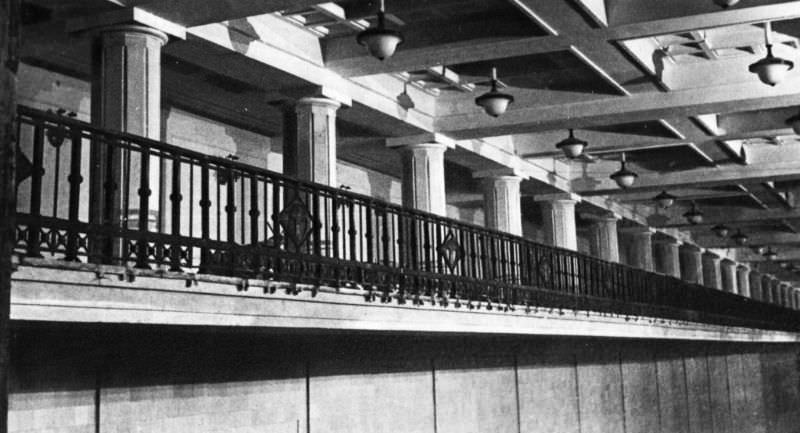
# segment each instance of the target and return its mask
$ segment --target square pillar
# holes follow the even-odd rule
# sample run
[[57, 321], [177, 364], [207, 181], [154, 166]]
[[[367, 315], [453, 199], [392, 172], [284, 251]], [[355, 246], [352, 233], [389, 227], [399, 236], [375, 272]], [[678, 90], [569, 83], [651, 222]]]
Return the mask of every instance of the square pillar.
[[287, 105], [284, 109], [284, 119], [283, 170], [284, 174], [302, 180], [334, 187], [338, 187], [336, 172], [336, 113], [341, 104], [334, 100], [322, 97], [309, 97], [298, 100], [294, 106]]
[[721, 287], [723, 291], [731, 293], [738, 293], [737, 263], [729, 259], [725, 258], [720, 261], [720, 274], [722, 285]]
[[786, 308], [790, 308], [791, 306], [789, 297], [791, 292], [792, 288], [790, 284], [785, 282], [781, 282], [779, 286], [779, 300], [778, 304]]
[[737, 268], [737, 280], [738, 294], [745, 297], [751, 297], [750, 282], [750, 269], [746, 266], [740, 264]]
[[657, 233], [653, 238], [653, 250], [655, 271], [672, 277], [679, 278], [680, 274], [679, 245], [678, 240], [662, 233]]
[[705, 286], [716, 289], [722, 290], [722, 281], [720, 269], [720, 256], [710, 251], [707, 251], [702, 254], [703, 272], [703, 281]]
[[773, 281], [777, 281], [772, 275], [764, 274], [762, 277], [761, 292], [761, 296], [760, 301], [768, 303], [772, 303], [772, 291]]
[[575, 211], [575, 206], [580, 200], [579, 196], [572, 194], [553, 194], [537, 196], [535, 199], [540, 204], [543, 221], [543, 226], [546, 242], [553, 246], [567, 249], [577, 251], [577, 233]]
[[483, 191], [484, 201], [485, 223], [487, 228], [518, 236], [522, 236], [522, 230], [520, 196], [520, 185], [522, 178], [518, 176], [496, 174], [481, 177], [481, 184]]
[[701, 256], [702, 256], [702, 249], [695, 245], [686, 243], [682, 243], [679, 248], [680, 275], [683, 280], [690, 283], [703, 284], [703, 268]]

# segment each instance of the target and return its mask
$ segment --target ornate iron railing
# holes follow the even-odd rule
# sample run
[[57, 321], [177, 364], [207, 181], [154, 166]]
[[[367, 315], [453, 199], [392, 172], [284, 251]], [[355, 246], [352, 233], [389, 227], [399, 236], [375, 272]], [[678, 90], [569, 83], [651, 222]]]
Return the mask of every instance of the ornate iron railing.
[[227, 159], [126, 134], [112, 133], [60, 115], [19, 107], [17, 253], [33, 256], [47, 256], [68, 260], [270, 279], [314, 285], [362, 287], [368, 301], [430, 303], [457, 307], [494, 309], [537, 308], [591, 310], [616, 313], [633, 317], [648, 316], [735, 325], [800, 330], [796, 311], [583, 255], [340, 190], [301, 181]]

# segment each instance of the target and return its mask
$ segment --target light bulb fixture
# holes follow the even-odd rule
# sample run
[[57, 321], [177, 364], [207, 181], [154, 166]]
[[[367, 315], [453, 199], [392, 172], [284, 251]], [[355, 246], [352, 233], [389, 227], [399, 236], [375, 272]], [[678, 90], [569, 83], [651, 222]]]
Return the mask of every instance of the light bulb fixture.
[[721, 238], [722, 238], [726, 237], [729, 233], [730, 231], [729, 227], [728, 227], [723, 224], [718, 224], [711, 228], [711, 229], [715, 234], [717, 236]]
[[620, 188], [627, 188], [632, 186], [638, 176], [638, 174], [626, 168], [626, 161], [625, 154], [624, 151], [621, 155], [621, 162], [620, 169], [609, 176], [612, 180], [614, 180]]
[[574, 130], [569, 128], [569, 136], [565, 139], [557, 143], [555, 147], [561, 150], [567, 158], [572, 159], [579, 157], [583, 152], [585, 148], [588, 144], [586, 141], [579, 139], [574, 136]]
[[726, 9], [733, 6], [737, 4], [740, 0], [714, 0], [714, 3], [724, 9]]
[[766, 250], [766, 246], [765, 248], [762, 244], [761, 246], [752, 246], [751, 249], [754, 253], [761, 255], [763, 255]]
[[670, 194], [664, 190], [653, 198], [660, 208], [664, 209], [668, 208], [674, 204], [676, 197]]
[[408, 82], [404, 82], [403, 92], [398, 95], [396, 99], [399, 105], [405, 109], [405, 110], [409, 110], [415, 108], [415, 104], [408, 93], [407, 90]]
[[737, 245], [742, 246], [746, 245], [749, 239], [748, 236], [743, 233], [742, 233], [740, 229], [737, 229], [737, 231], [731, 238]]
[[514, 98], [512, 95], [498, 91], [498, 87], [497, 72], [495, 67], [493, 67], [490, 83], [490, 91], [479, 96], [475, 100], [476, 105], [482, 107], [486, 113], [493, 117], [497, 117], [506, 112], [509, 105], [514, 102]]
[[696, 204], [693, 200], [692, 202], [692, 206], [690, 210], [683, 214], [684, 217], [690, 224], [695, 225], [702, 223], [703, 219], [703, 213], [697, 209]]
[[774, 56], [772, 51], [771, 34], [771, 22], [765, 22], [765, 36], [767, 52], [767, 56], [749, 66], [749, 72], [757, 74], [762, 82], [771, 86], [775, 86], [783, 80], [789, 70], [793, 69], [794, 65], [792, 61]]
[[397, 46], [404, 42], [404, 37], [400, 32], [385, 28], [385, 15], [384, 0], [380, 0], [380, 7], [377, 16], [377, 26], [364, 30], [357, 35], [356, 39], [359, 44], [366, 47], [370, 55], [382, 61], [390, 57], [395, 53]]
[[793, 129], [794, 133], [800, 135], [800, 113], [797, 114], [791, 117], [786, 120], [786, 124], [790, 126]]
[[772, 261], [776, 259], [778, 255], [771, 247], [766, 248], [768, 249], [763, 253], [763, 257], [767, 260]]

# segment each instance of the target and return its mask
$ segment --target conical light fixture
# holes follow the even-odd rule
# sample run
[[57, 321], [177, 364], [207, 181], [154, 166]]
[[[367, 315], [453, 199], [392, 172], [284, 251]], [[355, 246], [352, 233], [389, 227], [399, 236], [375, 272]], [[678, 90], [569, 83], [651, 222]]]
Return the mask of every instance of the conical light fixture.
[[763, 253], [763, 257], [768, 261], [772, 261], [776, 259], [778, 255], [771, 247], [768, 247], [766, 252]]
[[723, 8], [724, 9], [726, 9], [733, 6], [737, 4], [740, 0], [714, 0], [714, 3]]
[[690, 210], [683, 214], [684, 217], [689, 223], [694, 225], [702, 223], [703, 219], [703, 213], [697, 209], [696, 204], [693, 200], [692, 202], [692, 206]]
[[774, 56], [772, 51], [771, 34], [771, 22], [765, 22], [765, 36], [767, 51], [767, 56], [749, 66], [749, 71], [758, 75], [759, 79], [764, 83], [769, 85], [774, 86], [783, 81], [788, 71], [795, 67], [792, 61]]
[[766, 249], [766, 247], [762, 246], [752, 246], [751, 249], [753, 252], [757, 254], [762, 255], [765, 253]]
[[746, 245], [749, 239], [748, 236], [743, 233], [742, 233], [740, 229], [737, 229], [737, 233], [736, 233], [731, 237], [732, 239], [737, 245], [742, 246]]
[[620, 188], [627, 188], [632, 186], [638, 176], [638, 174], [626, 168], [626, 161], [625, 154], [624, 151], [621, 155], [621, 165], [619, 170], [613, 173], [609, 177], [615, 181]]
[[793, 129], [794, 133], [800, 135], [800, 113], [797, 114], [791, 117], [786, 120], [786, 124], [790, 126]]
[[506, 112], [509, 105], [514, 102], [514, 98], [512, 95], [498, 91], [497, 71], [493, 66], [490, 84], [491, 88], [490, 91], [479, 96], [475, 100], [476, 105], [482, 107], [486, 113], [493, 117], [497, 117]]
[[653, 200], [658, 204], [658, 206], [664, 209], [668, 208], [674, 204], [676, 197], [663, 190], [663, 191], [654, 197], [653, 196]]
[[572, 159], [579, 157], [583, 152], [585, 148], [588, 144], [586, 141], [579, 139], [574, 136], [574, 130], [570, 128], [569, 130], [569, 136], [565, 139], [557, 143], [555, 147], [563, 151], [564, 154], [567, 158]]
[[385, 28], [385, 15], [384, 0], [380, 0], [380, 7], [377, 16], [378, 23], [376, 27], [369, 28], [359, 33], [356, 38], [357, 42], [362, 46], [366, 46], [369, 53], [374, 57], [382, 61], [390, 57], [395, 53], [397, 46], [403, 43], [404, 37], [400, 32]]
[[711, 229], [715, 234], [717, 236], [721, 238], [722, 238], [726, 237], [729, 233], [730, 231], [729, 227], [728, 227], [723, 224], [718, 224], [711, 228]]

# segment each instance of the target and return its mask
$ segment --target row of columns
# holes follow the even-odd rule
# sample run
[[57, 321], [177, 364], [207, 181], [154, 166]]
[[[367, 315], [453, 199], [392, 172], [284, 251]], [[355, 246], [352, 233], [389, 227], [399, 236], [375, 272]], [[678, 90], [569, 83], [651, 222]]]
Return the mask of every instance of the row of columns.
[[[95, 29], [94, 78], [92, 89], [92, 119], [99, 127], [126, 132], [159, 140], [161, 129], [161, 49], [168, 40], [168, 34], [143, 25], [122, 24]], [[689, 244], [680, 244], [674, 239], [664, 236], [654, 236], [653, 229], [622, 230], [631, 241], [627, 261], [632, 266], [681, 278], [687, 281], [776, 303], [791, 303], [796, 297], [791, 287], [768, 276], [759, 276], [745, 267]], [[284, 173], [300, 179], [336, 187], [336, 113], [342, 104], [326, 97], [307, 97], [284, 109]], [[444, 216], [446, 212], [444, 172], [444, 154], [449, 145], [430, 140], [426, 142], [397, 145], [403, 160], [402, 197], [404, 206]], [[510, 173], [489, 173], [480, 180], [484, 194], [485, 221], [488, 228], [522, 236], [520, 200], [520, 177]], [[580, 198], [571, 194], [555, 194], [537, 197], [543, 216], [544, 237], [547, 243], [562, 248], [578, 250], [575, 207]], [[611, 262], [620, 262], [617, 216], [592, 217], [590, 235], [591, 254]], [[105, 156], [93, 155], [93, 168], [109, 170], [113, 167], [104, 167]], [[101, 200], [101, 185], [93, 185], [93, 200]]]

